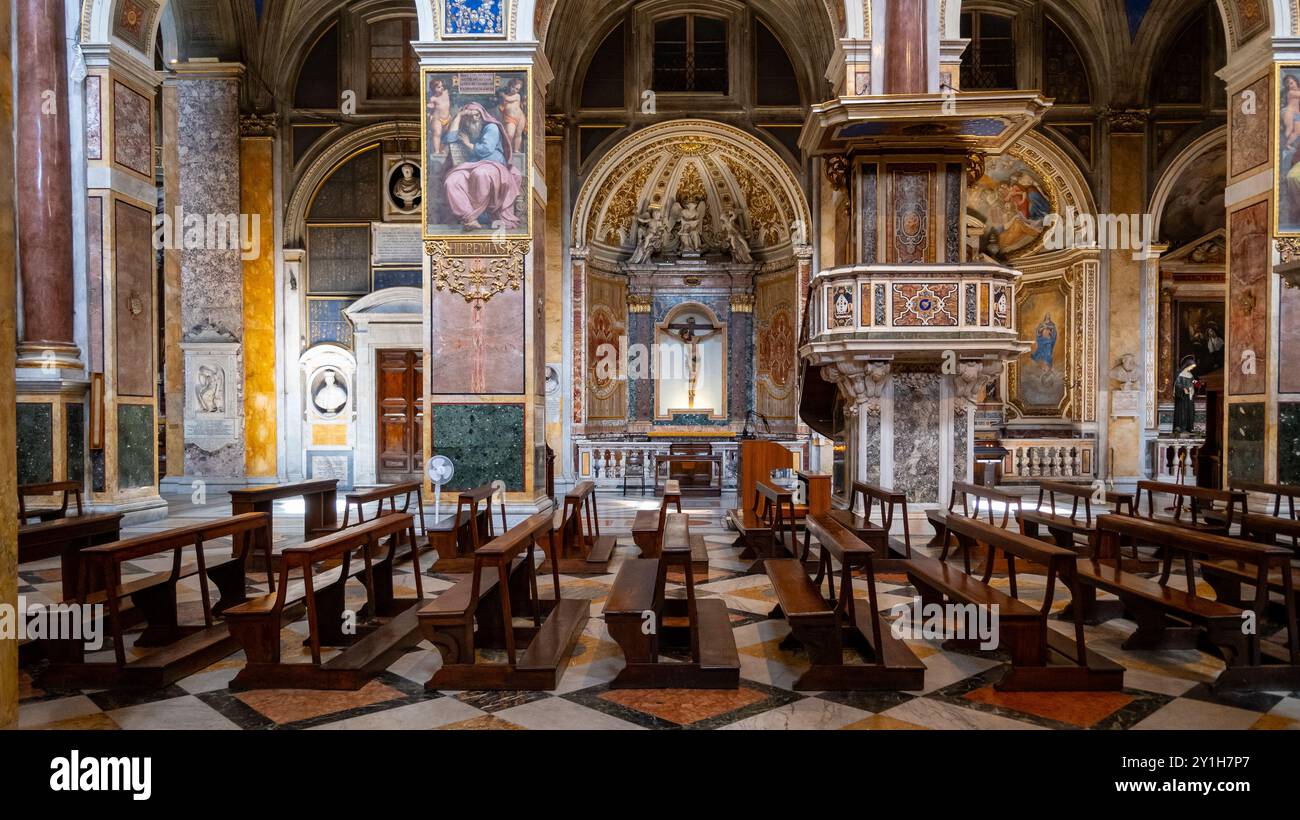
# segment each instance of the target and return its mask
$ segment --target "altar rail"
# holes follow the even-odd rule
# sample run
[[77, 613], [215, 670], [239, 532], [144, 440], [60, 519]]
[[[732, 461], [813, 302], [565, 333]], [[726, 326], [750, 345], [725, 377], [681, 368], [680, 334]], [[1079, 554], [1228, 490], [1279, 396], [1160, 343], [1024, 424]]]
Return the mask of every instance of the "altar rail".
[[1160, 436], [1150, 442], [1152, 463], [1155, 480], [1176, 483], [1196, 484], [1196, 465], [1199, 451], [1204, 444], [1204, 438], [1185, 438]]
[[[643, 455], [640, 471], [648, 488], [654, 488], [654, 454], [669, 454], [672, 442], [666, 441], [575, 441], [575, 464], [578, 481], [594, 481], [598, 488], [622, 490], [630, 453], [639, 452]], [[737, 485], [738, 461], [738, 442], [733, 441], [710, 441], [714, 453], [722, 455], [722, 487], [724, 491], [734, 491]], [[782, 445], [800, 454], [800, 465], [808, 465], [808, 447], [805, 441], [781, 441]], [[636, 471], [631, 474], [631, 490], [640, 489]]]
[[1000, 443], [1008, 452], [1004, 458], [1003, 479], [1034, 479], [1038, 478], [1079, 479], [1096, 477], [1095, 441], [1075, 439], [1004, 439]]

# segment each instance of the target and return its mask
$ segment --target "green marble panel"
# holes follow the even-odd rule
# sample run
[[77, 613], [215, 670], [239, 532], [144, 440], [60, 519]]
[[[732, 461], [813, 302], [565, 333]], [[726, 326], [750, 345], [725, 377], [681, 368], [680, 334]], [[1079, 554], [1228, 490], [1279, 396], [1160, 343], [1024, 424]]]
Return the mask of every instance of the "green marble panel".
[[516, 404], [438, 404], [433, 406], [433, 452], [450, 458], [455, 466], [455, 474], [449, 486], [443, 489], [461, 490], [488, 484], [497, 479], [503, 480], [510, 491], [524, 491], [524, 407]]
[[1264, 481], [1265, 449], [1265, 405], [1261, 403], [1229, 404], [1228, 413], [1228, 478], [1256, 481]]
[[18, 403], [16, 407], [17, 467], [19, 485], [53, 481], [53, 406], [49, 403]]
[[1277, 445], [1278, 459], [1278, 482], [1286, 484], [1300, 484], [1300, 403], [1279, 403], [1278, 441]]
[[154, 427], [152, 407], [145, 405], [123, 405], [118, 406], [117, 422], [118, 462], [118, 489], [128, 489], [152, 486], [155, 480], [154, 447]]
[[84, 483], [85, 477], [85, 445], [86, 441], [85, 418], [84, 405], [77, 403], [67, 404], [65, 409], [66, 417], [66, 431], [67, 479]]

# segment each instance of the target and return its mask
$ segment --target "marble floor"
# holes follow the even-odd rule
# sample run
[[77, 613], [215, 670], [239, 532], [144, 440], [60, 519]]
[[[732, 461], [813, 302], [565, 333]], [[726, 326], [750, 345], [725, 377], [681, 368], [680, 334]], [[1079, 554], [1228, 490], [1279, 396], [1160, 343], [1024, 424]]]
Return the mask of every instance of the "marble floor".
[[[733, 691], [677, 690], [611, 690], [608, 684], [623, 663], [618, 648], [609, 638], [600, 615], [619, 563], [637, 555], [629, 530], [636, 509], [657, 507], [655, 499], [601, 495], [601, 531], [617, 534], [619, 545], [609, 576], [561, 577], [564, 596], [588, 599], [592, 614], [557, 692], [425, 691], [423, 685], [441, 661], [427, 642], [406, 653], [370, 684], [355, 693], [273, 690], [234, 693], [226, 686], [243, 665], [243, 654], [233, 655], [173, 685], [157, 691], [57, 691], [38, 688], [39, 666], [22, 672], [19, 728], [136, 729], [400, 728], [405, 729], [627, 729], [682, 728], [735, 729], [1034, 729], [1069, 728], [1128, 729], [1300, 729], [1300, 691], [1215, 695], [1208, 686], [1223, 664], [1202, 651], [1126, 652], [1118, 648], [1135, 624], [1120, 619], [1087, 629], [1088, 647], [1126, 666], [1124, 691], [1095, 693], [1001, 693], [992, 688], [1006, 664], [996, 655], [942, 649], [938, 640], [907, 641], [927, 667], [924, 691], [795, 693], [791, 683], [808, 664], [803, 652], [779, 647], [789, 630], [784, 621], [767, 618], [775, 600], [765, 575], [747, 576], [722, 517], [735, 498], [688, 500], [693, 532], [704, 533], [710, 549], [710, 571], [697, 593], [724, 601], [729, 612], [742, 666], [740, 688]], [[21, 566], [18, 591], [30, 603], [48, 602], [58, 591], [57, 561]], [[196, 506], [180, 496], [172, 500], [169, 518], [127, 532], [155, 531], [229, 514], [229, 505]], [[915, 596], [905, 574], [877, 576], [878, 605], [884, 611]], [[301, 540], [301, 503], [276, 508], [276, 548]], [[284, 629], [285, 652], [308, 654], [301, 641], [306, 629], [300, 621]], [[197, 583], [182, 582], [182, 612], [201, 613]], [[134, 561], [124, 579], [161, 570], [170, 558]], [[415, 596], [412, 565], [399, 567], [398, 595]], [[455, 582], [454, 576], [426, 575], [425, 595], [435, 595]], [[1044, 578], [1020, 575], [1020, 597], [1033, 601]], [[1052, 627], [1068, 634], [1072, 624], [1054, 619]], [[856, 581], [857, 598], [866, 599], [865, 581]], [[543, 598], [550, 594], [548, 580], [540, 580]]]

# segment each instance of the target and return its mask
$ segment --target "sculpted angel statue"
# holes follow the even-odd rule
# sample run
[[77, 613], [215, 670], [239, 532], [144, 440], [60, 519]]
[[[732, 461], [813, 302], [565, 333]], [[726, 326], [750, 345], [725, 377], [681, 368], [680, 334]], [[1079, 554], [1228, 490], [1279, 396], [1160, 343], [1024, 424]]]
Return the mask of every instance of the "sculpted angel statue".
[[679, 216], [679, 230], [678, 234], [680, 250], [685, 253], [699, 253], [702, 248], [703, 225], [706, 212], [706, 205], [700, 200], [690, 200], [682, 206]]
[[734, 262], [746, 264], [753, 262], [749, 244], [744, 235], [739, 223], [739, 215], [736, 210], [730, 209], [723, 215], [720, 228], [724, 244], [730, 252]]

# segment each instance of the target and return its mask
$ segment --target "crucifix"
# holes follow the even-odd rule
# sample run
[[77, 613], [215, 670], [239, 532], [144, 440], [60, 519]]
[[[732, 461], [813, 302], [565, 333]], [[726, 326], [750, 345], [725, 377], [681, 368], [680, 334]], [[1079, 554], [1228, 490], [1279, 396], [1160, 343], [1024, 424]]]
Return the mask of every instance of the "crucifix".
[[688, 409], [694, 409], [700, 363], [700, 343], [720, 333], [722, 329], [711, 324], [699, 324], [695, 316], [688, 316], [685, 322], [669, 324], [665, 329], [686, 346], [688, 353], [687, 366], [688, 388]]

